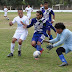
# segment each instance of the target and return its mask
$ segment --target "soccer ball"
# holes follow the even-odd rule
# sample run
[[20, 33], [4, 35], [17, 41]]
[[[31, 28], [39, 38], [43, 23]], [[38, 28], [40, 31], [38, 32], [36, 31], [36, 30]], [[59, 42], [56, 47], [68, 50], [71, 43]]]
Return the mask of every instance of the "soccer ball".
[[35, 58], [39, 58], [41, 55], [40, 51], [34, 51], [33, 56]]

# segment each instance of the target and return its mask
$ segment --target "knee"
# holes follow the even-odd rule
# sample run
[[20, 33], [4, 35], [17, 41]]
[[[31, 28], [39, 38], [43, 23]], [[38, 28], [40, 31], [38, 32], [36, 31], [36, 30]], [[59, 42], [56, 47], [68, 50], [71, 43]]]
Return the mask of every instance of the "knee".
[[40, 43], [38, 40], [37, 45], [41, 45], [41, 41]]
[[16, 40], [12, 40], [12, 43], [15, 43]]
[[56, 51], [58, 55], [58, 56], [62, 54], [62, 52], [60, 48], [59, 47]]
[[22, 41], [18, 41], [19, 45], [23, 44], [22, 43]]
[[36, 44], [35, 43], [31, 43], [31, 44], [34, 48]]
[[60, 50], [60, 48], [59, 48], [57, 49], [56, 50], [57, 54]]

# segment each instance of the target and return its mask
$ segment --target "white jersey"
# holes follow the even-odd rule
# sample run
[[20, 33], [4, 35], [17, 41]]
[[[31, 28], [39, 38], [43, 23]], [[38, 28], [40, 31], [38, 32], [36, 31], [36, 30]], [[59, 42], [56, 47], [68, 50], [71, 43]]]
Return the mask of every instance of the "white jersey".
[[24, 24], [29, 25], [29, 22], [27, 16], [24, 16], [21, 18], [18, 16], [14, 18], [12, 22], [14, 24], [16, 21], [17, 23], [17, 31], [19, 32], [27, 30], [28, 29], [24, 29], [23, 26], [20, 21], [22, 21]]
[[27, 6], [25, 10], [27, 11], [27, 14], [31, 14], [31, 13], [33, 9], [30, 7], [28, 8]]
[[7, 13], [8, 9], [6, 8], [4, 8], [4, 16], [7, 16]]
[[40, 7], [40, 11], [43, 11], [41, 10], [45, 7]]
[[52, 9], [50, 8], [47, 9], [46, 8], [44, 14], [43, 12], [44, 18], [49, 20], [49, 13], [50, 13]]
[[7, 12], [9, 10], [6, 8], [4, 8], [4, 12]]
[[27, 16], [24, 16], [21, 18], [18, 16], [14, 18], [12, 22], [14, 24], [16, 21], [17, 25], [17, 30], [16, 30], [14, 35], [13, 38], [16, 38], [18, 41], [20, 39], [24, 41], [24, 39], [25, 41], [28, 34], [28, 30], [24, 28], [23, 27], [23, 26], [20, 21], [22, 21], [24, 24], [29, 25], [29, 21], [27, 20], [29, 20]]

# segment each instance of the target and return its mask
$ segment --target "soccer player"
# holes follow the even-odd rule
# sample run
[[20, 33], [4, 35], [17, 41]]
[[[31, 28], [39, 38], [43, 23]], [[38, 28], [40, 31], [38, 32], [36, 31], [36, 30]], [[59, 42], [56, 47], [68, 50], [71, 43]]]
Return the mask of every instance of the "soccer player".
[[[62, 64], [58, 66], [67, 66], [68, 64], [64, 56], [63, 53], [66, 53], [66, 54], [69, 53], [70, 51], [72, 51], [72, 32], [69, 29], [66, 29], [65, 25], [63, 23], [56, 23], [55, 26], [57, 32], [57, 37], [54, 39], [48, 41], [45, 41], [45, 42], [55, 43], [55, 44], [47, 46], [48, 49], [51, 50], [53, 48], [58, 46], [60, 46], [56, 51], [61, 61], [62, 61]], [[57, 43], [55, 43], [56, 41]], [[61, 44], [62, 46], [60, 46]], [[62, 45], [63, 44], [63, 45]]]
[[44, 7], [43, 4], [40, 4], [40, 10], [41, 12]]
[[31, 5], [28, 5], [25, 10], [27, 12], [27, 16], [30, 20], [31, 14], [31, 12], [34, 10], [29, 6]]
[[27, 25], [29, 24], [28, 21], [29, 23], [28, 19], [29, 20], [27, 16], [23, 15], [23, 10], [19, 9], [18, 11], [18, 15], [20, 15], [16, 17], [12, 20], [14, 21], [9, 22], [10, 27], [11, 26], [15, 23], [17, 23], [17, 28], [14, 35], [12, 41], [11, 46], [10, 50], [11, 48], [11, 53], [7, 56], [9, 57], [13, 56], [13, 55], [15, 44], [16, 40], [18, 43], [18, 56], [21, 56], [21, 49], [22, 43], [25, 39], [26, 41], [27, 34], [28, 36], [28, 32], [27, 28], [23, 28], [23, 24], [21, 24], [21, 21]]
[[[21, 23], [27, 28], [29, 28], [33, 26], [34, 24], [34, 33], [32, 39], [31, 45], [36, 48], [36, 50], [40, 51], [41, 53], [45, 50], [42, 48], [41, 49], [41, 45], [46, 35], [47, 38], [48, 36], [46, 33], [46, 25], [50, 26], [53, 30], [54, 28], [47, 20], [43, 18], [43, 14], [42, 11], [37, 11], [36, 13], [36, 17], [32, 19], [31, 24], [29, 25], [27, 25], [22, 22]], [[35, 59], [37, 59], [36, 57]]]
[[[42, 8], [42, 11], [44, 16], [42, 16], [46, 19], [48, 19], [52, 26], [52, 22], [53, 24], [55, 20], [54, 21], [55, 17], [55, 15], [52, 9], [50, 8], [48, 8], [48, 2], [44, 2], [44, 8]], [[51, 34], [51, 30], [49, 26], [47, 27], [48, 35], [50, 36], [50, 40], [53, 39], [52, 35]], [[52, 17], [53, 15], [53, 19]]]
[[4, 17], [8, 20], [10, 19], [8, 18], [7, 15], [8, 10], [6, 6], [4, 6]]

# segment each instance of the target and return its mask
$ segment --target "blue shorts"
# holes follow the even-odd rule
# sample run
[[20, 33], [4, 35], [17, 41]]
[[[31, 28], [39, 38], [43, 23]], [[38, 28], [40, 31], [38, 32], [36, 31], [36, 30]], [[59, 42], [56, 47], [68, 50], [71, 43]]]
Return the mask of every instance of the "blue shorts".
[[43, 43], [43, 41], [45, 38], [44, 34], [34, 33], [32, 39], [33, 42], [34, 40], [37, 44], [38, 41], [42, 43]]

